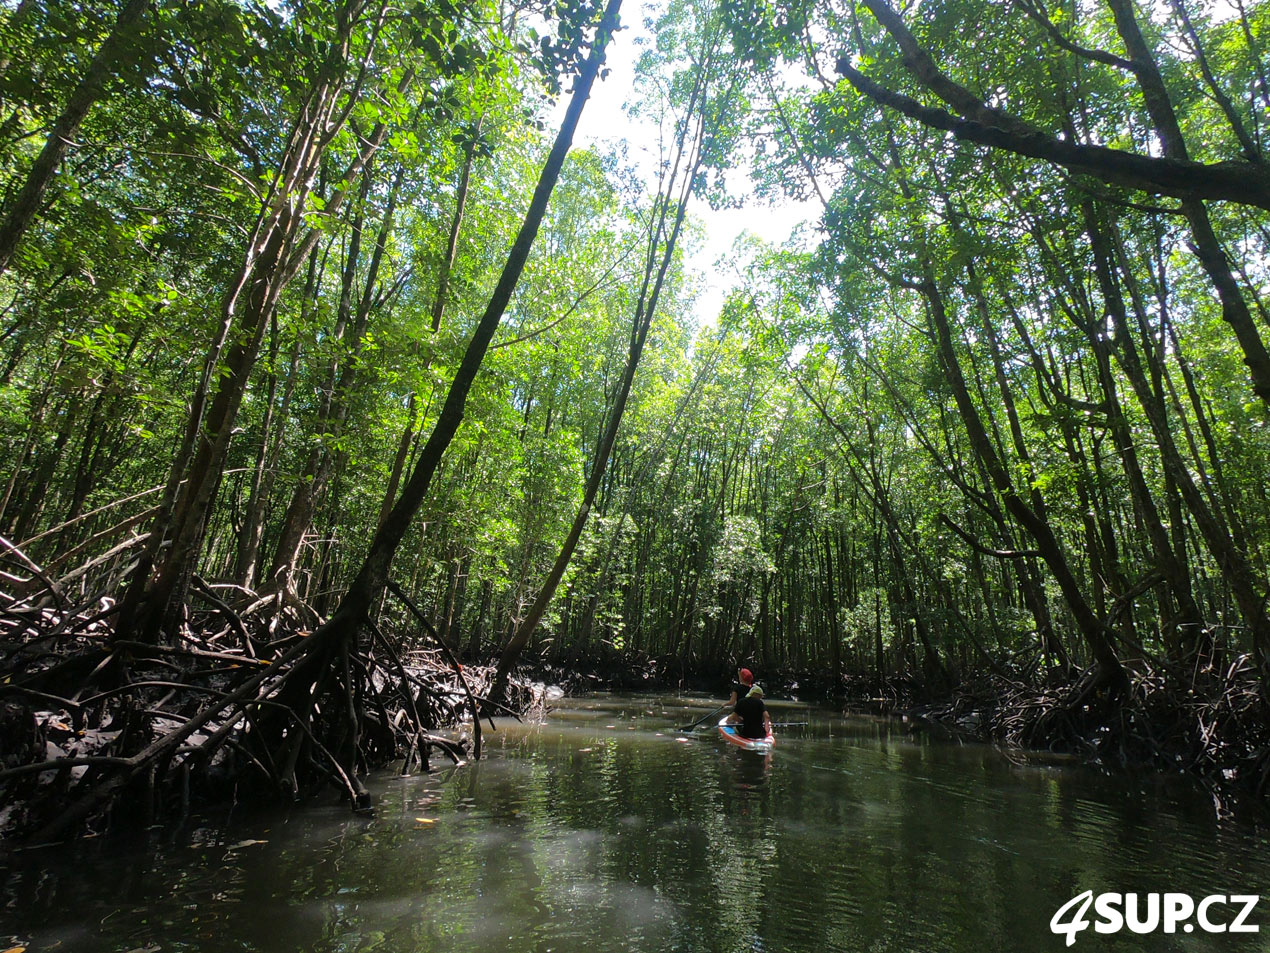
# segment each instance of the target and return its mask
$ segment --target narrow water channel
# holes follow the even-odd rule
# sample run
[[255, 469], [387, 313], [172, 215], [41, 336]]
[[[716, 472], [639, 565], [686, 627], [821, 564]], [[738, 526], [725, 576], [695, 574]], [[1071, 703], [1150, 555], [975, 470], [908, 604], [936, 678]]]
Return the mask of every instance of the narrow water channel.
[[[340, 805], [302, 807], [283, 814], [208, 820], [138, 842], [85, 841], [71, 851], [28, 851], [6, 871], [0, 913], [0, 949], [105, 953], [193, 951], [431, 953], [435, 951], [514, 951], [518, 953], [895, 951], [984, 953], [1067, 949], [1049, 927], [1055, 910], [1082, 891], [1266, 895], [1249, 922], [1267, 924], [1260, 934], [1078, 933], [1074, 950], [1270, 950], [1270, 859], [1266, 837], [1244, 826], [1217, 823], [1200, 794], [1157, 778], [1106, 778], [1086, 768], [1018, 765], [991, 749], [912, 737], [899, 725], [811, 712], [809, 725], [782, 730], [770, 756], [741, 751], [714, 737], [687, 738], [673, 729], [709, 709], [674, 697], [604, 697], [566, 701], [539, 726], [501, 722], [481, 763], [406, 779], [385, 775], [375, 780], [376, 817], [353, 817]], [[777, 720], [808, 720], [806, 709], [777, 709]]]

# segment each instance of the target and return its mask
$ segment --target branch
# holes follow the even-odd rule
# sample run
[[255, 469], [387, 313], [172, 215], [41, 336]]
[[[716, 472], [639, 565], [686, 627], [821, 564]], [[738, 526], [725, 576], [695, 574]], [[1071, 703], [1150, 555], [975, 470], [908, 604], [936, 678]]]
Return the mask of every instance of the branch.
[[120, 757], [98, 756], [92, 757], [62, 758], [22, 765], [0, 771], [0, 781], [22, 776], [50, 771], [60, 771], [79, 766], [99, 766], [134, 767], [133, 759]]
[[247, 667], [254, 666], [268, 667], [274, 664], [271, 660], [253, 658], [249, 656], [195, 649], [179, 648], [121, 639], [111, 642], [112, 647], [132, 649], [140, 658], [147, 658], [153, 653], [174, 656], [200, 658], [230, 662]]
[[[882, 0], [863, 0], [865, 5], [896, 42], [902, 52], [905, 68], [925, 86], [962, 116], [980, 123], [1021, 133], [1035, 131], [1026, 122], [998, 109], [986, 106], [980, 97], [942, 72], [928, 51], [920, 45], [898, 14]], [[837, 65], [840, 73], [844, 71], [844, 59], [840, 58]]]
[[1008, 559], [1033, 558], [1042, 556], [1040, 550], [997, 550], [984, 546], [966, 531], [951, 521], [945, 514], [941, 513], [938, 519], [966, 543], [981, 554], [997, 558]]
[[242, 620], [229, 605], [215, 595], [206, 581], [195, 573], [192, 577], [192, 582], [195, 589], [226, 618], [242, 639], [244, 651], [254, 657], [254, 649], [251, 637]]
[[1040, 132], [1014, 131], [955, 116], [944, 110], [923, 105], [915, 99], [882, 86], [839, 59], [838, 70], [860, 93], [929, 127], [951, 133], [957, 139], [1047, 161], [1076, 172], [1087, 174], [1106, 182], [1152, 193], [1202, 200], [1220, 200], [1270, 210], [1270, 176], [1263, 164], [1237, 160], [1208, 164], [1187, 160], [1147, 156], [1101, 146], [1073, 143]]
[[[48, 591], [58, 606], [63, 609], [68, 607], [69, 603], [58, 587], [32, 559], [15, 544], [0, 536], [0, 545], [18, 557], [30, 570], [35, 578], [42, 582], [44, 588], [36, 591], [14, 605], [18, 605], [31, 599], [33, 595], [43, 591]], [[19, 583], [29, 583], [30, 580], [18, 580]]]
[[1138, 65], [1132, 61], [1103, 50], [1087, 48], [1079, 45], [1064, 36], [1054, 23], [1050, 20], [1047, 11], [1027, 0], [1018, 0], [1019, 5], [1029, 17], [1039, 24], [1060, 47], [1082, 57], [1137, 74]]
[[1157, 569], [1152, 569], [1145, 576], [1123, 593], [1118, 596], [1108, 612], [1107, 619], [1108, 625], [1113, 625], [1116, 619], [1128, 609], [1136, 599], [1166, 580], [1162, 572]]
[[593, 284], [582, 292], [562, 315], [544, 326], [511, 339], [491, 344], [487, 350], [493, 350], [514, 345], [534, 338], [554, 328], [572, 316], [588, 298], [604, 284], [619, 264], [624, 263], [632, 250], [632, 245], [616, 260], [610, 266]]

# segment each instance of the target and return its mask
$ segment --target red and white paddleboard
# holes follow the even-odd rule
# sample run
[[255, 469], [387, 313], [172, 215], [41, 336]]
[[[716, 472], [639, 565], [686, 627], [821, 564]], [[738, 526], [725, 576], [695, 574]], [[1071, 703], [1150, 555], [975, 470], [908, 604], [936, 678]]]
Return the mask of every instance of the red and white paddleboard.
[[725, 741], [744, 749], [754, 751], [770, 751], [774, 743], [774, 736], [769, 728], [766, 736], [761, 739], [752, 739], [739, 736], [739, 724], [729, 724], [726, 717], [720, 721], [718, 726], [719, 732]]

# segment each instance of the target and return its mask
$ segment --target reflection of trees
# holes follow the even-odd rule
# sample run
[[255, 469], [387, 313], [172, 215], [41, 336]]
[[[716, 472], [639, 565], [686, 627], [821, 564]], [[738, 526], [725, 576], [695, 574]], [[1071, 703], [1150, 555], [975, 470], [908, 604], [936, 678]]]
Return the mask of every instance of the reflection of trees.
[[874, 727], [840, 737], [784, 737], [770, 760], [706, 741], [686, 744], [634, 730], [629, 715], [603, 712], [588, 732], [569, 727], [499, 731], [492, 758], [448, 775], [380, 782], [379, 817], [350, 820], [335, 806], [254, 822], [242, 848], [210, 829], [196, 836], [205, 846], [155, 848], [132, 857], [113, 848], [83, 854], [92, 862], [11, 882], [8, 910], [23, 908], [32, 922], [62, 922], [69, 908], [103, 942], [66, 949], [132, 949], [177, 938], [215, 950], [420, 953], [557, 950], [588, 953], [631, 949], [693, 953], [920, 950], [978, 953], [1051, 948], [1047, 922], [1060, 903], [1084, 889], [1211, 892], [1214, 883], [1250, 883], [1266, 867], [1251, 839], [1209, 831], [1156, 795], [1125, 798], [1125, 784], [1086, 772], [1011, 765], [988, 748], [919, 743]]

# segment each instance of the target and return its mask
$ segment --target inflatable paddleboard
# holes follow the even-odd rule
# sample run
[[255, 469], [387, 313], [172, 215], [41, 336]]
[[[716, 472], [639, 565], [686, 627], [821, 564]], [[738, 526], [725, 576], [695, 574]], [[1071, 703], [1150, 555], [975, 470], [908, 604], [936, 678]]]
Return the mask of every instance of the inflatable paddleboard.
[[758, 751], [770, 751], [774, 743], [774, 736], [769, 728], [766, 737], [761, 739], [751, 739], [740, 736], [738, 732], [739, 724], [729, 724], [726, 717], [719, 722], [718, 729], [724, 740], [745, 750]]

